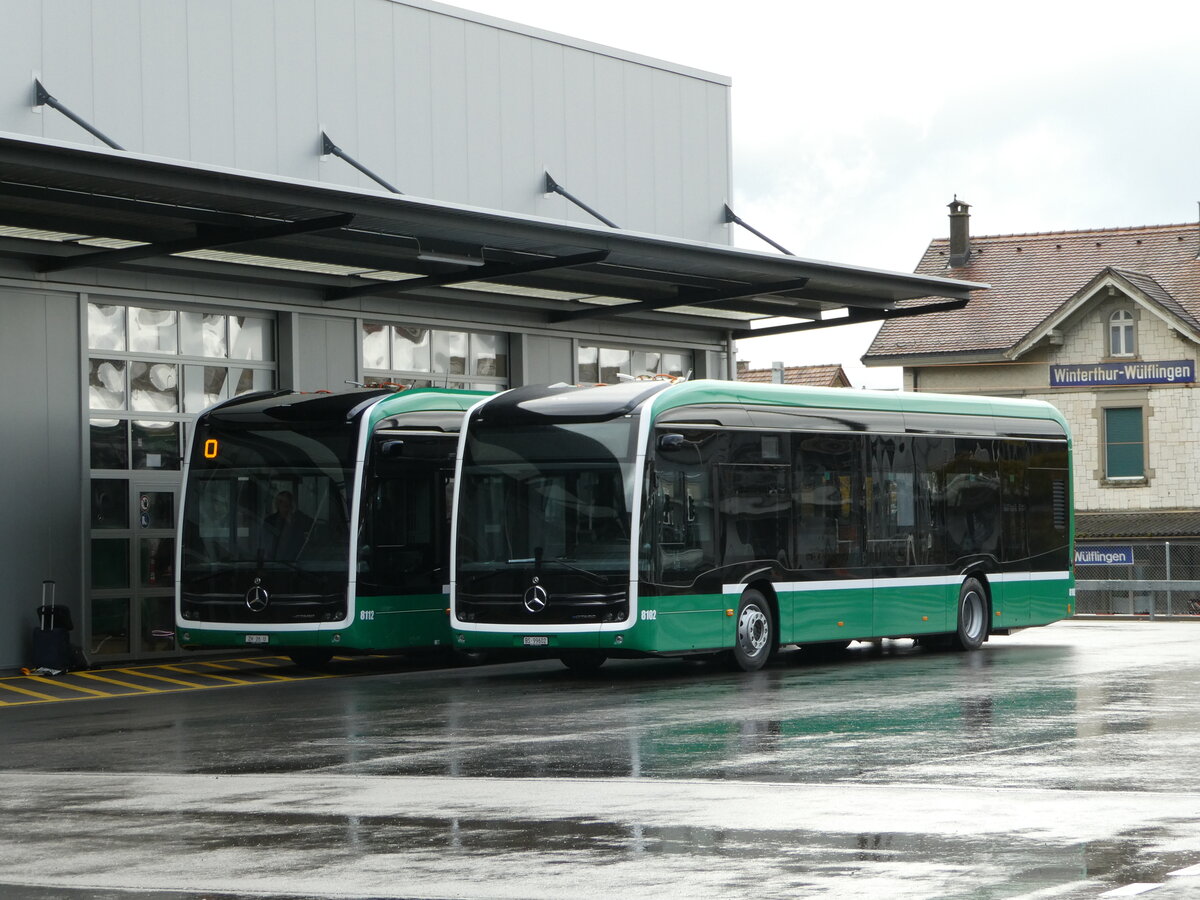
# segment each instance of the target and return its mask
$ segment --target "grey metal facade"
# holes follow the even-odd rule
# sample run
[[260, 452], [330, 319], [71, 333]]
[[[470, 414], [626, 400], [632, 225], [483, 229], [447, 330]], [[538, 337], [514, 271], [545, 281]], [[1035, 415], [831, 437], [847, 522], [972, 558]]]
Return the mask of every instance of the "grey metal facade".
[[34, 109], [32, 77], [76, 113], [132, 152], [340, 185], [376, 187], [375, 183], [332, 155], [321, 156], [321, 132], [405, 194], [573, 221], [594, 221], [562, 196], [544, 194], [545, 171], [624, 229], [718, 243], [731, 242], [720, 212], [731, 193], [729, 79], [420, 0], [288, 0], [284, 3], [170, 0], [0, 0], [0, 131], [85, 143], [96, 140], [53, 109]]

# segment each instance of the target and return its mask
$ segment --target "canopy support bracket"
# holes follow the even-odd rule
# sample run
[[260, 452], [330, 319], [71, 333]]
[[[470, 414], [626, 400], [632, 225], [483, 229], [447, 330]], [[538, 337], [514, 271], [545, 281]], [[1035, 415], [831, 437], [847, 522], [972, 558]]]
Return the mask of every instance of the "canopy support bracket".
[[322, 144], [322, 155], [335, 155], [389, 191], [396, 194], [403, 194], [397, 188], [358, 161], [332, 141], [323, 130], [321, 134]]
[[723, 208], [725, 223], [737, 224], [744, 228], [785, 255], [794, 256], [795, 254], [757, 229], [752, 226], [735, 214], [726, 203]]
[[547, 170], [545, 174], [545, 193], [556, 193], [562, 196], [575, 205], [606, 225], [612, 228], [620, 228], [617, 224], [609, 219], [562, 187]]
[[126, 149], [115, 141], [72, 111], [53, 96], [48, 91], [39, 80], [34, 78], [35, 92], [35, 107], [48, 106], [56, 110], [101, 141], [112, 149], [122, 151]]

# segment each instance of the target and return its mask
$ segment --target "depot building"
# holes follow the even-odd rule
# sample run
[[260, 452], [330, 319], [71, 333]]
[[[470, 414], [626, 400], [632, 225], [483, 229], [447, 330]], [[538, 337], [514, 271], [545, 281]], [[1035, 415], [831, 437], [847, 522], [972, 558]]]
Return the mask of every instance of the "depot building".
[[468, 387], [496, 391], [529, 383], [614, 381], [619, 376], [666, 374], [732, 379], [737, 338], [895, 314], [897, 302], [919, 296], [964, 303], [972, 284], [939, 277], [883, 273], [733, 246], [730, 79], [421, 0], [340, 0], [315, 4], [105, 3], [34, 0], [11, 7], [0, 42], [0, 373], [4, 378], [3, 478], [0, 483], [0, 670], [25, 665], [45, 581], [72, 616], [72, 640], [91, 664], [174, 655], [172, 553], [183, 457], [192, 418], [213, 402], [259, 390], [343, 390], [354, 384]]

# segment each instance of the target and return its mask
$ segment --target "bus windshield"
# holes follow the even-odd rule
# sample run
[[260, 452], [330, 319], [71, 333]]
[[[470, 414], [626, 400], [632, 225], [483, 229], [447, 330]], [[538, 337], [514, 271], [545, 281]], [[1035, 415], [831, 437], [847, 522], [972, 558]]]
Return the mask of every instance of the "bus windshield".
[[543, 566], [572, 570], [604, 580], [628, 577], [633, 461], [633, 419], [574, 424], [482, 425], [471, 432], [464, 453], [459, 504], [457, 563], [462, 574], [488, 573], [510, 566], [539, 568]]
[[183, 515], [181, 575], [185, 590], [209, 591], [220, 588], [205, 581], [233, 573], [292, 573], [298, 585], [307, 576], [321, 576], [345, 581], [349, 557], [349, 514], [353, 480], [354, 435], [349, 425], [298, 432], [289, 428], [258, 425], [244, 428], [202, 420], [198, 425]]

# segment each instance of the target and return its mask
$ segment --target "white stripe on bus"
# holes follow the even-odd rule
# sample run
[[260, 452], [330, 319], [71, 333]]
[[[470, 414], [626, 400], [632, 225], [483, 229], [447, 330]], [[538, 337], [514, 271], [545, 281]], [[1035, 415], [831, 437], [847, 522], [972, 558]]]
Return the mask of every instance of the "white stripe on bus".
[[[797, 592], [843, 590], [860, 590], [878, 587], [896, 588], [959, 585], [967, 576], [962, 575], [879, 578], [828, 580], [771, 583], [774, 589], [781, 592]], [[987, 579], [994, 582], [1036, 582], [1066, 580], [1071, 575], [1066, 571], [1051, 572], [984, 573]], [[722, 585], [723, 594], [740, 594], [747, 586], [743, 583]]]

